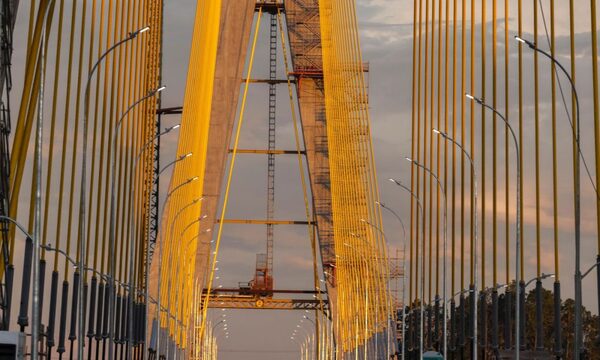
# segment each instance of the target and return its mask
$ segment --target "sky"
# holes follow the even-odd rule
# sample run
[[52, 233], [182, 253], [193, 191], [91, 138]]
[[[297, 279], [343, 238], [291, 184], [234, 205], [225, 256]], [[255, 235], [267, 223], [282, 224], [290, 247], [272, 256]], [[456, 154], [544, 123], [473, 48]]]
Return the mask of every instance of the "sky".
[[[413, 0], [356, 0], [364, 61], [370, 62], [369, 93], [373, 140], [381, 198], [408, 223], [409, 215], [408, 198], [385, 180], [393, 176], [407, 183], [410, 179], [410, 164], [403, 159], [411, 152], [412, 56]], [[302, 319], [303, 313], [276, 311], [211, 311], [211, 318], [216, 319], [227, 313], [230, 337], [219, 336], [219, 359], [236, 359], [243, 355], [245, 359], [279, 360], [298, 359], [300, 347], [288, 337], [299, 324], [308, 333], [311, 327]], [[164, 84], [168, 87], [163, 96], [163, 107], [181, 106], [185, 87], [196, 0], [165, 1]], [[558, 215], [563, 298], [573, 296], [573, 205], [570, 131], [564, 109], [559, 102], [557, 108], [559, 191]], [[219, 283], [227, 288], [252, 279], [256, 254], [264, 251], [265, 231], [263, 226], [228, 225], [225, 229], [219, 261]], [[553, 273], [552, 225], [553, 217], [550, 145], [550, 100], [547, 64], [540, 60], [540, 115], [541, 171], [540, 201], [542, 272]], [[312, 282], [310, 246], [306, 229], [292, 226], [283, 226], [275, 228], [275, 283], [277, 288], [310, 289]], [[533, 118], [532, 55], [524, 51], [524, 155], [525, 240], [526, 280], [535, 276], [535, 194], [533, 156], [534, 131]], [[577, 78], [582, 110], [582, 151], [593, 173], [594, 169], [593, 120], [592, 116], [590, 24], [588, 2], [576, 1]], [[243, 155], [236, 166], [228, 218], [262, 218], [266, 208], [266, 160], [252, 155]], [[279, 219], [303, 219], [304, 213], [298, 168], [294, 158], [277, 158], [276, 212]], [[240, 148], [260, 148], [266, 146], [266, 89], [252, 88]], [[582, 171], [582, 245], [582, 266], [585, 270], [596, 260], [596, 235], [595, 191]], [[498, 259], [504, 259], [505, 218], [504, 207], [504, 131], [499, 126], [498, 194]], [[485, 72], [487, 79], [486, 93], [491, 95], [491, 23], [486, 26], [488, 49], [486, 70], [481, 70], [481, 39], [480, 0], [477, 4], [476, 37], [477, 47], [475, 96], [481, 93], [481, 72]], [[278, 148], [293, 148], [293, 135], [286, 89], [282, 86], [278, 102]], [[557, 1], [556, 6], [557, 52], [561, 61], [568, 61], [568, 10], [566, 1]], [[498, 107], [504, 110], [504, 1], [498, 1]], [[517, 96], [516, 45], [510, 40], [509, 120], [517, 119]], [[489, 150], [484, 161], [478, 161], [478, 170], [484, 162], [487, 167], [486, 244], [491, 244], [491, 155]], [[402, 245], [401, 228], [392, 217], [384, 213], [384, 226], [392, 253]], [[596, 312], [593, 274], [584, 281], [584, 305]], [[264, 36], [257, 52], [256, 78], [266, 74], [266, 44]], [[531, 3], [524, 5], [523, 37], [533, 38], [532, 8]], [[511, 245], [514, 245], [514, 167], [511, 167], [510, 229]], [[177, 138], [169, 137], [162, 141], [164, 161], [174, 158]], [[511, 38], [517, 25], [515, 2], [511, 2], [508, 20]], [[17, 80], [24, 54], [15, 49], [14, 70]], [[488, 251], [486, 283], [491, 284], [490, 258]], [[14, 44], [23, 44], [23, 32], [16, 31]], [[540, 45], [547, 49], [543, 29], [540, 24]], [[487, 0], [487, 19], [491, 20], [492, 0]], [[549, 0], [542, 0], [545, 15], [549, 16]], [[26, 27], [24, 10], [16, 26]], [[180, 119], [173, 117], [165, 120], [167, 126], [177, 123]], [[161, 181], [162, 195], [167, 193], [168, 181]], [[509, 155], [514, 166], [515, 152], [511, 145]], [[478, 109], [476, 128], [480, 134], [481, 124]], [[500, 283], [504, 277], [504, 268], [500, 260]], [[15, 82], [14, 94], [19, 94], [19, 83]], [[488, 125], [486, 135], [489, 141], [492, 134]], [[474, 158], [481, 159], [479, 145]], [[566, 93], [566, 79], [561, 78]], [[548, 288], [553, 284], [548, 281], [543, 284]], [[476, 138], [478, 146], [481, 140], [479, 134]]]

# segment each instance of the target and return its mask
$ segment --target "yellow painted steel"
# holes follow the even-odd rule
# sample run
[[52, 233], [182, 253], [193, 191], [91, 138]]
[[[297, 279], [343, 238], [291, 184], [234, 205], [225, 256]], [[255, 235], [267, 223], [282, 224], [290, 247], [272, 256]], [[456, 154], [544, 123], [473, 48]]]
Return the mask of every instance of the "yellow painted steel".
[[[559, 266], [559, 236], [558, 213], [558, 179], [557, 156], [557, 141], [556, 118], [556, 77], [554, 76], [556, 69], [556, 65], [552, 61], [551, 68], [551, 76], [552, 112], [552, 154], [553, 200], [553, 236], [554, 258], [554, 274], [558, 280]], [[554, 0], [550, 0], [550, 38], [551, 52], [554, 57], [556, 48], [555, 37], [555, 7]]]
[[357, 349], [385, 325], [389, 303], [386, 282], [388, 272], [384, 240], [380, 234], [369, 227], [360, 219], [364, 219], [373, 224], [380, 224], [381, 218], [375, 203], [378, 199], [378, 193], [370, 132], [370, 122], [363, 65], [358, 37], [355, 2], [351, 0], [324, 0], [319, 2], [320, 9], [328, 141], [331, 179], [332, 209], [336, 258], [336, 277], [338, 284], [338, 296], [337, 303], [338, 315], [336, 332], [339, 346], [345, 351]]
[[179, 323], [162, 312], [160, 322], [162, 327], [168, 327], [169, 332], [178, 344], [184, 347], [188, 345], [188, 330], [195, 320], [191, 316], [199, 310], [191, 311], [197, 275], [191, 276], [195, 268], [197, 250], [200, 245], [197, 236], [184, 242], [186, 232], [199, 233], [208, 226], [198, 220], [201, 213], [201, 200], [183, 208], [193, 200], [200, 197], [203, 189], [209, 128], [214, 85], [218, 38], [220, 33], [221, 1], [208, 1], [200, 0], [197, 5], [188, 74], [181, 121], [181, 133], [176, 156], [192, 153], [192, 157], [175, 165], [169, 189], [169, 196], [162, 217], [161, 241], [163, 252], [157, 255], [162, 258], [162, 274], [160, 278], [161, 291], [160, 296], [162, 304], [170, 304], [173, 310], [171, 315], [177, 317]]
[[[508, 124], [504, 124], [505, 137], [504, 141], [505, 151], [505, 284], [510, 283], [510, 238], [509, 234], [510, 230], [509, 213], [510, 205], [510, 178], [509, 139], [509, 131]], [[504, 72], [504, 88], [505, 86], [504, 97], [505, 105], [504, 112], [506, 119], [510, 120], [509, 74], [510, 64], [509, 60], [510, 56], [509, 39], [509, 22], [505, 22], [504, 37], [505, 35], [504, 44], [505, 49], [504, 52]], [[504, 0], [504, 15], [507, 20], [509, 17], [509, 0]]]
[[[591, 40], [592, 54], [591, 58], [592, 70], [593, 105], [593, 111], [595, 142], [596, 177], [596, 179], [600, 179], [600, 102], [599, 97], [600, 95], [598, 73], [598, 46], [597, 23], [597, 12], [596, 0], [590, 0], [590, 10], [591, 24], [590, 28]], [[598, 234], [600, 234], [600, 198], [596, 198], [597, 224], [597, 228]], [[600, 237], [599, 235], [597, 253], [600, 255]]]
[[[539, 77], [538, 56], [538, 52], [534, 52], [534, 110], [535, 144], [535, 197], [536, 209], [535, 213], [536, 233], [536, 272], [538, 279], [541, 275], [541, 251], [540, 216], [540, 170], [539, 149], [540, 145], [539, 134], [540, 133], [539, 128]], [[533, 10], [534, 42], [538, 43], [538, 1], [533, 1]]]
[[[576, 69], [575, 46], [575, 29], [574, 0], [569, 0], [569, 27], [570, 69], [572, 80], [576, 85]], [[578, 179], [579, 173], [579, 169], [577, 165], [576, 157], [578, 156], [578, 144], [574, 136], [572, 140], [573, 174], [573, 179]], [[577, 105], [573, 90], [571, 90], [571, 114], [576, 114]], [[577, 125], [581, 119], [574, 115], [572, 117], [573, 125], [573, 129], [577, 129]], [[556, 281], [560, 282], [560, 274], [559, 269], [557, 266]], [[573, 183], [574, 192], [577, 184]]]
[[[451, 242], [451, 280], [450, 293], [454, 294], [456, 290], [456, 218], [456, 146], [451, 146], [452, 161], [451, 170], [451, 184], [452, 188], [451, 193], [451, 221], [450, 231]], [[452, 130], [450, 134], [454, 138], [456, 138], [456, 83], [456, 48], [457, 12], [457, 0], [453, 0], [452, 33], [452, 94], [451, 98], [452, 106]], [[448, 47], [448, 40], [445, 45]], [[445, 147], [445, 152], [449, 148]]]
[[[480, 222], [481, 225], [479, 230], [481, 245], [480, 249], [481, 253], [480, 261], [481, 271], [478, 281], [482, 289], [486, 288], [486, 245], [485, 241], [486, 237], [486, 176], [486, 128], [485, 109], [481, 106], [481, 162], [481, 202], [482, 214]], [[486, 1], [481, 1], [481, 19], [482, 25], [481, 48], [481, 89], [479, 92], [484, 100], [486, 97], [486, 42], [487, 35], [486, 12]], [[470, 206], [478, 211], [478, 204], [475, 203]], [[478, 255], [473, 249], [474, 256], [477, 257]], [[473, 150], [471, 154], [476, 153]], [[473, 145], [472, 143], [472, 149], [474, 149]]]

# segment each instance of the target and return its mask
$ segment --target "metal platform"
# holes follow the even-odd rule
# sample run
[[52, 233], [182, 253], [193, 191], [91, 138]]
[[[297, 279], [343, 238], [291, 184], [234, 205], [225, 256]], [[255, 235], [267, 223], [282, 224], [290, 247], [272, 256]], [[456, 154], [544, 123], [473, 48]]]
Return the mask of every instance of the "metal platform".
[[[233, 309], [275, 310], [321, 310], [321, 301], [314, 299], [278, 299], [238, 295], [218, 295], [216, 296], [211, 296], [209, 302], [208, 308]], [[329, 311], [329, 304], [327, 300], [322, 301], [324, 311]]]

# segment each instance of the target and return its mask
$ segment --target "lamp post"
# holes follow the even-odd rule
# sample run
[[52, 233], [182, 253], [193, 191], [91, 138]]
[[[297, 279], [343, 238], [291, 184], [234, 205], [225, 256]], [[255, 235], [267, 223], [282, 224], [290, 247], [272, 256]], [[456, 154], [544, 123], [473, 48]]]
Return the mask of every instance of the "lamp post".
[[[520, 316], [520, 308], [519, 304], [520, 292], [520, 284], [523, 279], [520, 279], [521, 257], [520, 221], [520, 214], [521, 208], [520, 204], [521, 184], [521, 172], [520, 161], [516, 160], [516, 167], [517, 168], [516, 175], [516, 190], [516, 239], [515, 241], [516, 265], [515, 308], [516, 315], [515, 330], [515, 359], [519, 360], [520, 338], [519, 332]], [[520, 150], [517, 138], [513, 128], [506, 118], [498, 111], [484, 102], [483, 99], [477, 98], [469, 94], [465, 94], [467, 98], [492, 111], [505, 123], [511, 134], [514, 141], [516, 152], [516, 158], [520, 159]]]
[[535, 281], [540, 281], [549, 278], [553, 278], [556, 276], [553, 274], [548, 274], [542, 273], [539, 277], [537, 276], [531, 279], [525, 283], [525, 288], [526, 288], [532, 283]]
[[[32, 309], [33, 312], [32, 315], [33, 326], [32, 327], [34, 331], [31, 334], [31, 346], [32, 352], [31, 359], [37, 359], [37, 346], [39, 334], [38, 327], [39, 321], [38, 300], [34, 298]], [[14, 219], [8, 216], [0, 215], [0, 220], [4, 221], [8, 221], [14, 224], [26, 237], [32, 241], [34, 241], [34, 237], [28, 232], [24, 226], [19, 223]], [[34, 275], [34, 280], [33, 289], [34, 293], [39, 292], [39, 283], [35, 281], [35, 273]], [[39, 237], [36, 245], [34, 242], [34, 250], [39, 244]], [[34, 263], [36, 260], [34, 256]]]
[[[157, 286], [157, 303], [158, 319], [158, 323], [157, 350], [156, 348], [157, 357], [160, 358], [160, 345], [161, 321], [160, 317], [161, 307], [161, 285], [162, 267], [163, 245], [162, 239], [159, 243], [159, 251], [158, 276], [159, 280]], [[195, 176], [174, 187], [166, 196], [165, 204], [169, 199], [176, 191], [189, 184], [199, 179], [199, 177]]]
[[[117, 140], [124, 120], [130, 112], [139, 104], [163, 91], [166, 87], [162, 86], [154, 90], [149, 91], [146, 95], [138, 99], [125, 110], [118, 120], [112, 135], [111, 144], [111, 155], [110, 159], [111, 177], [111, 186], [110, 190], [111, 194], [109, 237], [109, 247], [114, 255], [115, 237], [115, 220], [114, 222], [116, 204], [115, 199], [116, 160]], [[132, 282], [133, 278], [132, 274], [133, 252], [133, 237], [130, 240], [130, 280], [129, 294], [131, 307], [128, 313], [128, 332], [132, 331], [127, 335], [131, 336], [133, 329], [133, 316], [132, 312], [133, 308], [133, 289]], [[116, 256], [112, 256], [110, 263], [110, 276], [113, 277], [115, 276]], [[128, 347], [131, 351], [132, 345], [132, 341], [128, 341]], [[135, 159], [134, 171], [137, 163], [139, 157]], [[130, 191], [130, 205], [131, 203], [131, 193], [134, 191]], [[108, 339], [113, 339], [110, 334]], [[112, 329], [112, 326], [109, 330], [109, 334]], [[109, 300], [109, 309], [110, 305], [111, 300]], [[111, 295], [109, 299], [112, 299], [112, 293]], [[112, 313], [110, 317], [112, 320]]]
[[[177, 242], [180, 244], [182, 243], [184, 233], [189, 229], [195, 224], [201, 221], [207, 217], [207, 215], [203, 215], [192, 222], [185, 227], [181, 232], [178, 237], [179, 241]], [[174, 305], [175, 309], [174, 311], [175, 315], [175, 322], [177, 322], [179, 313], [180, 300], [178, 297]], [[167, 264], [168, 269], [171, 269], [173, 265], [173, 252], [172, 248], [169, 253], [168, 266]], [[168, 279], [168, 294], [172, 294], [172, 279], [170, 276]], [[170, 295], [167, 299], [167, 307], [170, 314], [172, 312], [171, 307], [171, 298]], [[175, 274], [175, 278], [178, 278], [180, 275], [180, 271], [181, 267], [177, 267]], [[203, 232], [210, 232], [211, 230], [210, 227]], [[184, 245], [189, 245], [189, 242]], [[179, 251], [179, 248], [176, 250]]]
[[[423, 359], [423, 325], [424, 305], [423, 307], [424, 299], [424, 286], [425, 278], [424, 274], [425, 266], [425, 254], [423, 250], [422, 256], [422, 260], [421, 283], [422, 283], [421, 290], [420, 313], [420, 357], [418, 358]], [[420, 200], [416, 194], [401, 182], [392, 178], [388, 179], [388, 180], [394, 183], [401, 188], [410, 194], [412, 198], [416, 200], [418, 207], [421, 213], [421, 217], [424, 222], [424, 214], [422, 204]], [[422, 240], [424, 243], [424, 225], [422, 228]]]
[[[83, 131], [82, 142], [83, 146], [82, 155], [82, 170], [80, 195], [79, 220], [79, 227], [81, 242], [79, 257], [80, 257], [79, 271], [82, 273], [85, 267], [84, 262], [86, 251], [85, 210], [86, 206], [87, 148], [88, 127], [87, 129], [90, 95], [90, 86], [91, 80], [95, 72], [99, 65], [111, 52], [125, 43], [134, 39], [140, 34], [151, 29], [147, 26], [130, 33], [127, 37], [119, 41], [106, 50], [98, 59], [89, 72], [85, 88], [83, 122], [82, 120]], [[85, 331], [84, 327], [83, 290], [83, 277], [79, 279], [78, 310], [78, 330], [79, 334], [78, 345], [78, 357], [83, 360], [84, 341]], [[113, 332], [114, 316], [109, 316], [109, 340], [108, 359], [113, 360]], [[109, 292], [114, 288], [115, 262], [112, 260], [111, 265], [109, 281]], [[114, 300], [112, 294], [109, 297], [109, 314], [114, 313]], [[111, 211], [111, 221], [114, 231], [114, 215]], [[111, 250], [114, 252], [114, 234], [111, 235], [113, 241]], [[111, 200], [111, 206], [115, 202]]]
[[[477, 360], [478, 354], [478, 312], [477, 308], [478, 290], [478, 254], [477, 249], [478, 241], [477, 239], [478, 235], [477, 224], [478, 214], [477, 207], [478, 203], [477, 198], [477, 180], [474, 161], [471, 156], [465, 148], [447, 134], [436, 129], [431, 130], [446, 140], [451, 142], [461, 150], [468, 159], [471, 165], [471, 173], [474, 183], [474, 204], [470, 205], [475, 208], [474, 213], [474, 248], [473, 252], [474, 256], [474, 273], [473, 296], [472, 307], [474, 315], [472, 318], [473, 324], [473, 359]], [[518, 355], [516, 359], [518, 360]]]
[[451, 298], [447, 300], [447, 302], [451, 302], [452, 300], [453, 299], [458, 296], [473, 292], [473, 290], [471, 289], [464, 289], [460, 291], [459, 291], [454, 294], [453, 294]]
[[304, 351], [303, 344], [298, 341], [295, 337], [296, 336], [292, 336], [294, 335], [290, 336], [290, 340], [291, 340], [297, 344], [300, 348], [300, 360], [304, 360]]
[[[111, 196], [110, 209], [109, 232], [109, 249], [110, 253], [114, 254], [115, 248], [115, 209], [116, 205], [115, 196], [116, 162], [117, 139], [124, 120], [130, 112], [139, 104], [163, 91], [166, 87], [160, 87], [149, 92], [128, 107], [118, 120], [112, 135], [111, 144], [110, 162], [111, 176], [110, 192]], [[114, 301], [112, 293], [109, 297], [109, 324], [109, 339], [112, 339], [113, 328], [112, 324], [113, 320], [112, 310], [114, 309]], [[110, 271], [109, 287], [111, 290], [114, 286], [114, 277], [116, 274], [116, 256], [112, 256], [110, 262]], [[129, 315], [129, 321], [133, 322], [132, 312], [130, 308]], [[133, 287], [129, 286], [130, 298], [132, 298], [132, 293]], [[132, 246], [133, 240], [130, 238], [130, 252]], [[109, 343], [109, 360], [111, 353], [111, 346]], [[132, 346], [131, 341], [128, 346]], [[129, 256], [133, 256], [132, 252]], [[132, 324], [128, 325], [132, 328]], [[130, 275], [130, 280], [133, 278]], [[130, 266], [132, 261], [130, 260]], [[111, 308], [111, 303], [113, 304]]]
[[403, 250], [402, 272], [403, 270], [402, 285], [402, 336], [402, 341], [401, 352], [402, 360], [406, 359], [405, 358], [405, 322], [406, 318], [405, 291], [405, 277], [406, 261], [405, 257], [406, 243], [406, 231], [405, 226], [403, 221], [394, 210], [382, 202], [376, 201], [375, 203], [392, 214], [396, 218], [400, 224], [403, 232], [403, 240], [402, 242]]
[[307, 316], [305, 315], [304, 314], [303, 318], [311, 322], [317, 331], [318, 327], [317, 329], [317, 324], [314, 322], [316, 321], [314, 321]]
[[[137, 288], [133, 285], [134, 279], [134, 255], [135, 221], [130, 225], [129, 258], [129, 274], [130, 296], [130, 309], [133, 309], [135, 292]], [[166, 129], [153, 137], [145, 143], [144, 143], [133, 162], [132, 174], [135, 174], [137, 170], [137, 166], [141, 157], [153, 142], [162, 136], [167, 134], [174, 130], [180, 128], [179, 124], [166, 128]], [[149, 243], [146, 247], [146, 263], [145, 267], [146, 277], [145, 307], [146, 319], [148, 319], [149, 312], [148, 307], [148, 287], [149, 283], [148, 279], [149, 271]], [[133, 311], [129, 310], [128, 313], [128, 335], [131, 340], [133, 335]], [[166, 166], [165, 168], [172, 165], [177, 162], [182, 161], [193, 154], [189, 153], [178, 158]], [[133, 188], [129, 191], [129, 204], [133, 209], [133, 195], [135, 192]], [[147, 354], [148, 341], [144, 341], [144, 354]], [[128, 347], [131, 354], [133, 345], [131, 341], [128, 341]], [[163, 90], [164, 87], [157, 89], [157, 93]], [[143, 330], [146, 335], [147, 329], [146, 325]], [[146, 98], [152, 95], [149, 93]]]
[[[579, 359], [583, 348], [582, 339], [582, 320], [581, 316], [582, 300], [582, 279], [580, 255], [581, 249], [581, 235], [580, 226], [581, 222], [580, 187], [580, 154], [582, 157], [580, 142], [580, 112], [579, 99], [575, 84], [569, 73], [559, 61], [549, 53], [538, 48], [535, 43], [515, 36], [515, 40], [526, 45], [532, 50], [542, 54], [553, 62], [566, 75], [571, 86], [576, 103], [576, 124], [573, 133], [579, 155], [574, 157], [574, 165], [575, 171], [574, 180], [575, 192], [574, 196], [575, 228], [575, 272], [574, 276], [575, 284], [575, 324], [574, 353], [575, 359]], [[600, 256], [597, 256], [597, 263], [600, 263]], [[600, 293], [600, 284], [598, 290]], [[598, 276], [600, 280], [600, 272]]]
[[314, 351], [313, 353], [314, 343], [314, 337], [311, 342], [311, 333], [310, 333], [303, 327], [299, 324], [297, 324], [293, 336], [296, 336], [298, 329], [302, 330], [306, 336], [305, 345], [306, 343], [306, 352], [305, 354], [307, 359], [309, 359], [309, 355], [310, 355], [310, 359], [313, 359]]
[[[447, 300], [446, 287], [446, 265], [447, 255], [446, 257], [447, 249], [447, 202], [446, 191], [438, 176], [435, 174], [428, 168], [416, 161], [410, 158], [406, 157], [405, 159], [414, 165], [421, 168], [430, 174], [436, 181], [442, 193], [444, 202], [444, 241], [443, 250], [444, 254], [443, 261], [443, 305], [443, 353], [446, 358], [447, 352], [447, 314], [445, 305]], [[437, 309], [436, 311], [436, 317], [437, 315]]]
[[[149, 285], [150, 263], [150, 244], [147, 244], [146, 249], [146, 262], [145, 266], [146, 280], [145, 305], [145, 318], [147, 322], [149, 318], [149, 305], [148, 301], [149, 297]], [[150, 144], [152, 144], [155, 140], [168, 133], [175, 129], [179, 128], [181, 125], [176, 125], [166, 129], [161, 133], [156, 136], [145, 144], [142, 149], [138, 154], [136, 158], [135, 164], [136, 166], [140, 157]], [[162, 174], [164, 170], [180, 161], [184, 160], [188, 157], [192, 156], [192, 153], [190, 153], [181, 156], [165, 166], [165, 167], [157, 173], [157, 179]], [[147, 326], [145, 326], [144, 331], [146, 339], [144, 342], [144, 354], [148, 354]]]
[[[162, 240], [159, 244], [159, 252], [160, 254], [158, 260], [158, 273], [157, 296], [157, 305], [158, 327], [158, 333], [160, 334], [161, 329], [160, 325], [161, 301], [160, 290], [161, 292], [162, 268], [162, 245], [163, 247]], [[172, 234], [175, 222], [179, 215], [186, 209], [198, 202], [203, 200], [203, 196], [198, 198], [196, 198], [182, 208], [175, 216], [171, 225], [171, 230], [169, 234]], [[160, 336], [157, 336], [157, 349], [156, 349], [158, 356], [160, 355], [159, 351], [160, 347]], [[166, 167], [159, 173], [160, 174], [164, 171]], [[168, 200], [170, 196], [168, 196], [166, 200]], [[170, 194], [174, 193], [172, 191]]]

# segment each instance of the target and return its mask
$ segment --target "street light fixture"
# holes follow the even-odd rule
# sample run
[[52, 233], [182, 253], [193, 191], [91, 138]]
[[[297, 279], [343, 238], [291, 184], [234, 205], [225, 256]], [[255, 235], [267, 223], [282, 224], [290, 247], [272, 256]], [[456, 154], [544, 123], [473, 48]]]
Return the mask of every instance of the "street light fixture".
[[468, 159], [471, 165], [471, 173], [474, 184], [474, 204], [470, 204], [474, 209], [474, 248], [473, 246], [474, 262], [473, 266], [474, 272], [474, 280], [472, 296], [472, 310], [473, 314], [472, 318], [473, 324], [473, 359], [477, 360], [478, 354], [478, 306], [477, 302], [478, 296], [478, 253], [477, 249], [478, 243], [477, 239], [478, 235], [477, 223], [478, 215], [477, 186], [477, 180], [474, 161], [468, 151], [459, 143], [447, 134], [434, 128], [432, 131], [447, 141], [449, 141], [459, 148]]
[[525, 284], [525, 288], [527, 288], [531, 283], [535, 281], [540, 281], [549, 278], [555, 278], [555, 274], [548, 274], [542, 273], [541, 276], [532, 278], [527, 282]]
[[[418, 358], [423, 358], [423, 333], [424, 299], [425, 269], [425, 254], [423, 250], [422, 255], [421, 287], [420, 315], [420, 357]], [[421, 213], [421, 218], [423, 219], [422, 234], [422, 241], [425, 241], [424, 236], [425, 238], [424, 214], [422, 204], [420, 200], [416, 194], [409, 188], [401, 182], [390, 177], [389, 181], [394, 183], [405, 191], [409, 193], [413, 199], [417, 202], [417, 206]]]
[[[385, 204], [379, 201], [376, 201], [375, 204], [388, 211], [397, 219], [401, 226], [403, 233], [403, 238], [402, 242], [403, 248], [402, 252], [403, 252], [402, 268], [403, 274], [406, 274], [406, 261], [405, 257], [406, 245], [406, 231], [405, 226], [403, 221], [393, 209], [389, 207]], [[405, 276], [403, 276], [402, 279], [402, 341], [401, 352], [402, 356], [402, 360], [406, 359], [405, 358], [405, 324], [406, 316], [405, 293], [405, 282], [406, 284]]]
[[[109, 234], [109, 248], [112, 254], [115, 250], [115, 209], [116, 205], [115, 196], [116, 164], [117, 138], [118, 139], [122, 125], [128, 114], [138, 105], [148, 99], [153, 97], [166, 88], [163, 86], [152, 90], [129, 106], [123, 113], [118, 120], [111, 137], [110, 165], [111, 173], [110, 195], [111, 201], [110, 205]], [[112, 256], [110, 262], [110, 270], [111, 278], [115, 277], [116, 257]], [[129, 325], [128, 334], [133, 331], [132, 316], [132, 311], [128, 311], [130, 324]], [[133, 301], [133, 296], [131, 292], [134, 288], [130, 287], [130, 296], [131, 306]], [[133, 244], [133, 239], [130, 239], [130, 252]], [[128, 346], [132, 346], [132, 341], [128, 341]], [[85, 177], [85, 169], [82, 176]], [[130, 258], [130, 266], [133, 262]], [[109, 300], [109, 308], [112, 300]], [[132, 258], [133, 254], [131, 251], [130, 255]], [[82, 191], [86, 190], [82, 186]], [[130, 275], [130, 281], [133, 279]], [[142, 33], [141, 29], [138, 33]], [[113, 295], [108, 299], [112, 299]], [[110, 335], [111, 328], [108, 333]], [[145, 150], [145, 145], [143, 150]], [[137, 167], [137, 159], [136, 160]]]
[[[162, 136], [167, 134], [181, 126], [177, 123], [176, 125], [166, 128], [161, 132], [155, 135], [142, 146], [133, 163], [133, 169], [132, 174], [136, 173], [138, 163], [140, 158], [154, 141]], [[134, 270], [133, 266], [134, 262], [134, 246], [135, 222], [130, 228], [130, 242], [129, 249], [130, 257], [129, 261], [130, 265], [129, 270], [129, 276], [130, 292], [134, 289], [133, 283], [134, 279]], [[146, 279], [145, 306], [146, 318], [148, 319], [149, 312], [148, 301], [149, 281], [148, 277], [150, 266], [149, 260], [150, 256], [150, 247], [146, 245]], [[129, 322], [128, 331], [129, 338], [132, 339], [133, 333], [133, 311], [128, 311]], [[132, 208], [133, 206], [133, 195], [135, 191], [132, 188], [129, 194], [129, 203]], [[180, 157], [166, 166], [164, 167], [166, 168], [179, 161], [183, 160], [189, 156], [184, 157]], [[147, 95], [146, 98], [155, 94], [165, 89], [164, 86]], [[133, 309], [134, 297], [130, 295], [130, 308]], [[148, 353], [148, 341], [144, 342], [145, 353]], [[133, 346], [132, 341], [128, 341], [129, 350], [130, 352]], [[121, 120], [117, 125], [117, 130], [121, 126]], [[144, 332], [147, 333], [147, 327], [144, 327]], [[158, 176], [163, 172], [159, 171]], [[142, 102], [144, 98], [137, 102]]]
[[[158, 291], [157, 299], [158, 307], [157, 305], [158, 317], [158, 329], [160, 334], [161, 328], [160, 316], [161, 308], [161, 298], [160, 291], [161, 293], [162, 273], [162, 268], [163, 246], [163, 241], [159, 241], [159, 248], [158, 271], [158, 278], [159, 280], [157, 285]], [[165, 203], [168, 202], [169, 198], [178, 190], [187, 185], [198, 179], [196, 175], [195, 177], [191, 178], [180, 184], [167, 194], [165, 201]], [[189, 204], [185, 206], [176, 214], [172, 224], [171, 225], [171, 234], [173, 233], [173, 229], [174, 223], [177, 217], [183, 210], [196, 203], [203, 200], [203, 196], [195, 199]], [[157, 357], [160, 357], [160, 335], [157, 338], [157, 350], [156, 348]]]
[[[151, 29], [147, 26], [129, 33], [127, 37], [119, 41], [106, 50], [97, 60], [89, 72], [85, 88], [84, 101], [84, 110], [82, 122], [83, 130], [82, 141], [83, 151], [82, 149], [81, 185], [80, 189], [79, 226], [81, 240], [82, 238], [79, 255], [81, 264], [79, 266], [81, 274], [84, 270], [85, 266], [86, 240], [87, 233], [85, 229], [86, 221], [85, 211], [86, 207], [87, 159], [88, 118], [89, 114], [90, 88], [91, 80], [99, 65], [111, 52], [125, 43], [134, 39], [140, 34]], [[84, 296], [83, 277], [79, 278], [78, 309], [78, 358], [83, 358], [85, 332], [84, 325], [84, 311], [83, 304]], [[113, 360], [113, 332], [114, 316], [109, 316], [109, 340], [108, 359]], [[32, 356], [34, 360], [37, 358], [37, 350], [38, 324], [34, 324], [32, 338], [36, 343], [32, 345]], [[109, 286], [111, 290], [114, 286], [115, 262], [111, 261], [111, 275], [109, 279]], [[111, 315], [114, 314], [114, 301], [113, 296], [109, 296], [108, 310]], [[112, 218], [114, 228], [114, 214]], [[114, 251], [114, 242], [113, 244], [113, 253]]]
[[[181, 232], [178, 237], [180, 244], [182, 240], [184, 233], [195, 224], [201, 221], [208, 216], [205, 215], [198, 218], [186, 226]], [[174, 252], [172, 248], [169, 252], [169, 257], [167, 266], [170, 270], [173, 265], [173, 262]], [[180, 300], [178, 297], [174, 305], [175, 309], [175, 317], [177, 322], [177, 317], [179, 314]], [[171, 298], [170, 295], [167, 299], [167, 308], [169, 313], [172, 313], [171, 306]], [[167, 293], [171, 294], [172, 280], [170, 276], [168, 279], [168, 288]], [[175, 272], [175, 278], [179, 278], [180, 268], [178, 267]], [[173, 228], [174, 221], [171, 228]], [[205, 230], [203, 233], [208, 231]], [[209, 231], [211, 229], [206, 229]], [[226, 309], [222, 309], [223, 311]], [[173, 233], [173, 231], [170, 232]]]
[[[444, 356], [447, 356], [447, 306], [445, 306], [447, 301], [446, 286], [446, 282], [447, 274], [446, 276], [447, 246], [447, 202], [446, 191], [438, 176], [435, 174], [428, 168], [416, 161], [406, 156], [405, 159], [414, 165], [421, 168], [430, 174], [436, 181], [442, 193], [444, 201], [444, 240], [443, 251], [444, 255], [443, 260], [443, 329], [443, 352]], [[436, 309], [436, 318], [438, 313]]]
[[[515, 36], [515, 40], [526, 45], [532, 50], [542, 54], [553, 62], [564, 74], [570, 83], [576, 104], [576, 122], [574, 127], [572, 122], [571, 124], [574, 140], [576, 144], [579, 155], [574, 157], [574, 181], [575, 191], [574, 198], [575, 244], [575, 272], [574, 276], [575, 284], [575, 307], [574, 311], [575, 319], [574, 355], [576, 360], [580, 359], [583, 347], [582, 320], [581, 309], [582, 311], [582, 283], [581, 262], [580, 258], [581, 252], [581, 222], [580, 163], [580, 159], [583, 155], [581, 151], [580, 140], [580, 111], [579, 98], [575, 84], [570, 74], [556, 58], [547, 52], [537, 48], [536, 44], [518, 36]], [[600, 266], [598, 269], [598, 277], [600, 280]], [[597, 258], [597, 263], [600, 263], [600, 254]], [[600, 293], [600, 284], [597, 291]], [[600, 302], [600, 296], [598, 298]]]
[[[499, 111], [485, 103], [482, 99], [475, 97], [469, 94], [465, 94], [466, 97], [495, 113], [505, 123], [511, 134], [514, 141], [516, 152], [516, 167], [517, 169], [516, 174], [517, 178], [516, 187], [516, 238], [515, 242], [516, 264], [515, 309], [516, 317], [515, 326], [515, 355], [517, 360], [519, 359], [520, 339], [519, 329], [521, 321], [520, 306], [520, 288], [522, 279], [520, 278], [521, 258], [521, 242], [520, 233], [521, 205], [520, 201], [521, 197], [521, 174], [520, 153], [519, 143], [513, 128], [506, 118]], [[497, 316], [497, 308], [494, 311], [494, 316]], [[497, 300], [493, 302], [497, 305]]]

